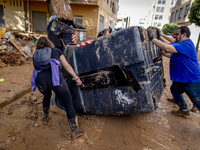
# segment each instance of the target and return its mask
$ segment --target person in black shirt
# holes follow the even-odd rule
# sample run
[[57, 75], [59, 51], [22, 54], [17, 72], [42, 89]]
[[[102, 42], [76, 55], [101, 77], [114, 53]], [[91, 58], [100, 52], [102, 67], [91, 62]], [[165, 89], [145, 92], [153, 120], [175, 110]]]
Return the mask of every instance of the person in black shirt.
[[[52, 91], [53, 90], [56, 95], [61, 101], [63, 105], [65, 108], [69, 123], [70, 127], [72, 131], [72, 138], [74, 139], [82, 135], [83, 135], [83, 130], [79, 129], [75, 112], [72, 101], [72, 98], [67, 84], [65, 81], [60, 69], [58, 69], [59, 72], [54, 71], [52, 68], [52, 63], [51, 66], [43, 70], [37, 74], [36, 78], [35, 83], [39, 91], [44, 95], [43, 102], [44, 119], [43, 120], [44, 124], [47, 124], [49, 120], [49, 112], [50, 102]], [[73, 78], [72, 78], [76, 83], [76, 85], [80, 85], [83, 83], [80, 79], [76, 74], [70, 65], [66, 60], [64, 56], [62, 51], [54, 47], [53, 43], [47, 38], [45, 37], [40, 37], [37, 43], [36, 50], [40, 50], [44, 48], [51, 48], [51, 59], [54, 59], [58, 61], [60, 60], [62, 65], [65, 69]], [[58, 86], [53, 86], [52, 74], [56, 74], [57, 73], [60, 80], [60, 85]]]

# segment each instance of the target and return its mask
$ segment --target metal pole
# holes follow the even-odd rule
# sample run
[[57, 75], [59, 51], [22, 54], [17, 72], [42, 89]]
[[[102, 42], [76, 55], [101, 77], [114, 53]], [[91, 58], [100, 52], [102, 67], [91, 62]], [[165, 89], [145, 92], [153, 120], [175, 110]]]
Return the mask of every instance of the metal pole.
[[154, 16], [155, 4], [153, 7], [152, 13], [153, 12], [152, 16], [151, 25], [152, 26], [153, 26], [152, 23], [153, 25], [153, 20]]
[[27, 1], [27, 13], [28, 25], [28, 33], [30, 33], [30, 24], [29, 11], [29, 4], [28, 0]]
[[128, 16], [126, 19], [126, 29], [128, 25]]

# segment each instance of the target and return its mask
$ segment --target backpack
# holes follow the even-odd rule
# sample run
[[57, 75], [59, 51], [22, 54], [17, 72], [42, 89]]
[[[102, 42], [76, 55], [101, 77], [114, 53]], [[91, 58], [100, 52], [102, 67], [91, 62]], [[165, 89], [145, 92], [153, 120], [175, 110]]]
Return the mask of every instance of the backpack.
[[42, 48], [44, 49], [40, 49], [36, 50], [33, 56], [33, 64], [35, 69], [38, 70], [42, 70], [48, 67], [49, 66], [50, 66], [51, 53], [51, 49], [49, 48]]

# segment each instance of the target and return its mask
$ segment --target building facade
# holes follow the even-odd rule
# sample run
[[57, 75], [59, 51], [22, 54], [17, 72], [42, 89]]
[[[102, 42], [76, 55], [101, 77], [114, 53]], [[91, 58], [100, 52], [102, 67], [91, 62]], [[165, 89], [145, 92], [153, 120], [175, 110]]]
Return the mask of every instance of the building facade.
[[170, 23], [174, 23], [182, 26], [184, 25], [187, 26], [191, 24], [188, 19], [189, 7], [190, 9], [191, 3], [194, 1], [192, 0], [177, 0], [175, 5], [172, 9], [171, 17], [170, 19]]
[[199, 37], [200, 39], [200, 27], [195, 26], [195, 25], [190, 23], [188, 18], [189, 10], [190, 7], [195, 0], [177, 0], [175, 5], [172, 9], [171, 17], [170, 19], [170, 23], [179, 24], [177, 25], [184, 26], [188, 26], [190, 28], [191, 34], [190, 38], [196, 46], [199, 43], [198, 38]]
[[113, 29], [117, 22], [117, 14], [119, 7], [118, 5], [119, 1], [117, 0], [80, 0], [72, 1], [74, 0], [69, 0], [74, 16], [75, 23], [76, 23], [84, 27], [86, 27], [87, 31], [87, 39], [93, 39], [97, 37], [99, 31], [103, 31], [102, 30], [110, 27]]
[[174, 0], [155, 0], [154, 7], [153, 5], [153, 10], [151, 22], [151, 26], [157, 27], [161, 29], [162, 28], [164, 24], [169, 23], [171, 12], [172, 11], [171, 7], [173, 6], [174, 2]]
[[[13, 29], [29, 31], [39, 31], [46, 32], [46, 26], [48, 21], [50, 17], [53, 13], [53, 9], [49, 0], [30, 0], [26, 1], [18, 0], [0, 0], [0, 27], [10, 27]], [[87, 28], [87, 39], [92, 39], [97, 37], [99, 31], [109, 27], [114, 28], [117, 22], [117, 13], [119, 8], [118, 4], [118, 0], [69, 0], [74, 16], [74, 22], [82, 26]]]
[[46, 0], [30, 0], [26, 1], [20, 0], [0, 0], [0, 26], [3, 27], [12, 28], [13, 30], [17, 30], [28, 31], [29, 28], [29, 31], [42, 31], [46, 32], [46, 28], [47, 22], [49, 18], [48, 4]]
[[150, 15], [151, 17], [151, 11], [148, 11], [148, 15], [143, 18], [140, 18], [138, 24], [136, 25], [141, 26], [145, 28], [148, 28], [151, 24], [150, 20], [151, 22], [150, 17], [151, 19]]

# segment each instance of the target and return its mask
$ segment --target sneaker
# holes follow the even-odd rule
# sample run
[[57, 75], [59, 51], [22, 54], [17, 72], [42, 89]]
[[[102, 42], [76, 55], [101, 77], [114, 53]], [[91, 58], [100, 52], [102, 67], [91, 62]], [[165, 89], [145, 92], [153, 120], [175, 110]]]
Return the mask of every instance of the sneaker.
[[195, 112], [199, 111], [197, 107], [193, 105], [192, 109], [190, 110], [194, 113], [197, 113]]
[[191, 115], [190, 114], [189, 110], [184, 111], [181, 109], [180, 109], [177, 111], [173, 110], [172, 113], [173, 114], [177, 116], [181, 116], [185, 118], [188, 118], [186, 117]]
[[167, 98], [167, 100], [173, 103], [176, 103], [174, 98]]

